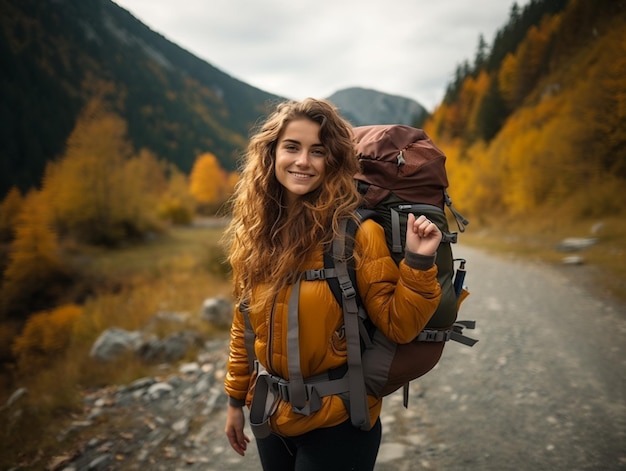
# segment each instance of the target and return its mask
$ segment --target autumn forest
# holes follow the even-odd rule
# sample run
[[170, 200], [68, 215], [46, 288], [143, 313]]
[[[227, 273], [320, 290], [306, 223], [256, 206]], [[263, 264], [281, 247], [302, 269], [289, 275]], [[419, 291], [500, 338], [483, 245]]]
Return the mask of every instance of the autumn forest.
[[[547, 222], [541, 231], [580, 220], [623, 219], [626, 209], [626, 2], [609, 0], [533, 0], [523, 9], [513, 6], [509, 19], [489, 45], [481, 35], [475, 57], [459, 65], [442, 101], [420, 125], [446, 154], [451, 196], [459, 209], [472, 221], [472, 228], [502, 227], [536, 219]], [[253, 111], [238, 121], [239, 128], [224, 139], [198, 139], [177, 162], [167, 151], [138, 138], [134, 118], [128, 116], [129, 105], [120, 106], [120, 90], [115, 83], [95, 78], [81, 88], [81, 107], [58, 156], [46, 160], [39, 183], [24, 185], [25, 179], [14, 182], [0, 198], [0, 362], [5, 365], [0, 397], [2, 403], [20, 380], [52, 365], [75, 343], [77, 332], [90, 342], [107, 324], [104, 316], [80, 323], [94, 299], [112, 300], [118, 292], [128, 297], [127, 287], [102, 277], [90, 264], [92, 254], [113, 254], [129, 247], [138, 247], [201, 218], [227, 215], [227, 202], [237, 182], [237, 147], [244, 143], [242, 128], [250, 129], [263, 100], [255, 97]], [[193, 126], [219, 121], [218, 114], [210, 115], [210, 101], [197, 101], [204, 117]], [[75, 407], [75, 397], [50, 402], [49, 409]], [[173, 125], [160, 120], [159, 125], [179, 130], [187, 125], [186, 120]], [[85, 382], [80, 372], [74, 372], [75, 383]], [[179, 90], [179, 97], [193, 90]], [[624, 262], [621, 251], [614, 256]]]

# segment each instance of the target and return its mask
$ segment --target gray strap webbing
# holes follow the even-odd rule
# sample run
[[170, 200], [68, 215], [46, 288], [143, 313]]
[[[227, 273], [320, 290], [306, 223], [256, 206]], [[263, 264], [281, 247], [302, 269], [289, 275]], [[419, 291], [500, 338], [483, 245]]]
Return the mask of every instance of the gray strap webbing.
[[306, 399], [306, 395], [303, 376], [301, 371], [299, 341], [299, 311], [298, 307], [300, 288], [300, 283], [302, 275], [299, 275], [293, 287], [288, 304], [288, 323], [287, 340], [290, 401], [295, 412], [301, 413], [305, 413]]
[[323, 280], [336, 277], [336, 273], [335, 269], [331, 268], [324, 268], [322, 269], [313, 269], [307, 270], [303, 272], [304, 278], [306, 281]]
[[456, 341], [465, 345], [472, 347], [478, 340], [469, 337], [463, 334], [463, 328], [471, 329], [475, 329], [475, 321], [465, 320], [458, 320], [453, 324], [452, 329], [450, 333], [450, 340]]
[[422, 342], [447, 342], [449, 339], [471, 347], [479, 341], [463, 334], [463, 328], [474, 329], [475, 327], [475, 321], [468, 321], [462, 320], [460, 321], [456, 321], [451, 327], [443, 329], [425, 329], [421, 331], [416, 340]]
[[[256, 366], [258, 373], [255, 386], [255, 391], [252, 401], [249, 415], [251, 428], [256, 438], [265, 438], [271, 431], [269, 420], [276, 410], [279, 398], [287, 402], [291, 402], [291, 382], [270, 374], [257, 361]], [[346, 374], [342, 378], [331, 380], [327, 372], [303, 380], [309, 402], [305, 408], [307, 415], [320, 409], [322, 397], [344, 393], [349, 390], [349, 379]]]
[[345, 255], [345, 239], [347, 220], [342, 220], [340, 224], [340, 233], [344, 235], [333, 240], [333, 255], [335, 263], [335, 269], [342, 293], [342, 304], [346, 334], [349, 384], [350, 414], [352, 424], [363, 430], [369, 430], [371, 427], [361, 359], [361, 352], [359, 328], [358, 309], [356, 298], [356, 291], [349, 276]]
[[277, 392], [277, 388], [272, 385], [267, 379], [267, 372], [263, 373], [259, 373], [256, 379], [255, 385], [255, 389], [250, 408], [249, 417], [251, 429], [254, 435], [258, 439], [265, 438], [270, 435], [271, 431], [269, 420], [270, 416], [275, 412], [279, 396]]
[[392, 253], [402, 253], [403, 251], [401, 242], [400, 223], [400, 219], [399, 212], [392, 208], [390, 208], [391, 223], [392, 235]]

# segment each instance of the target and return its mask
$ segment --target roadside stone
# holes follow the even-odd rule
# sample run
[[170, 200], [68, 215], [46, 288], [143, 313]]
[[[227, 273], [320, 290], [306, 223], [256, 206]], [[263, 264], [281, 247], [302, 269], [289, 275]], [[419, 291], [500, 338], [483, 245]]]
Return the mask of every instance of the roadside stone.
[[[173, 363], [181, 360], [192, 350], [202, 348], [203, 340], [201, 336], [193, 330], [179, 330], [189, 322], [191, 316], [186, 313], [159, 312], [155, 314], [141, 331], [129, 331], [115, 327], [107, 329], [101, 333], [92, 346], [90, 353], [90, 357], [103, 362], [113, 361], [127, 354], [134, 354], [147, 363], [156, 363], [160, 362]], [[204, 301], [200, 316], [204, 320], [220, 327], [228, 326], [232, 319], [232, 303], [222, 297], [215, 297]], [[154, 334], [162, 329], [163, 325], [172, 326], [175, 332], [162, 338]]]
[[590, 247], [596, 244], [598, 239], [596, 238], [566, 238], [557, 245], [556, 249], [561, 252], [573, 252], [582, 250]]
[[204, 301], [201, 308], [200, 317], [207, 322], [219, 327], [228, 327], [232, 321], [233, 304], [229, 301], [222, 297], [214, 297]]
[[581, 265], [584, 263], [584, 259], [582, 256], [576, 255], [575, 256], [571, 256], [565, 257], [562, 259], [562, 263], [566, 265]]
[[182, 359], [193, 346], [201, 346], [201, 339], [199, 335], [193, 332], [184, 331], [172, 334], [162, 339], [152, 337], [138, 348], [137, 353], [144, 361], [153, 363], [158, 362], [165, 362], [169, 363], [178, 361]]
[[134, 351], [141, 341], [141, 334], [138, 332], [130, 332], [123, 329], [115, 328], [111, 328], [104, 331], [95, 342], [90, 352], [90, 356], [96, 360], [105, 361], [110, 361], [120, 357], [122, 355]]
[[186, 435], [189, 429], [189, 419], [187, 418], [183, 418], [176, 422], [172, 425], [172, 429], [176, 434], [181, 435]]
[[[71, 432], [75, 438], [79, 434], [84, 437], [83, 446], [72, 455], [72, 460], [64, 464], [66, 470], [110, 470], [114, 469], [164, 471], [176, 470], [209, 471], [235, 470], [240, 471], [256, 471], [260, 468], [253, 434], [248, 428], [247, 433], [252, 440], [244, 459], [231, 451], [223, 431], [227, 400], [222, 384], [228, 355], [228, 342], [225, 337], [207, 342], [195, 361], [163, 369], [163, 376], [140, 378], [127, 385], [103, 388], [85, 396], [85, 420], [74, 422]], [[416, 421], [421, 425], [419, 409], [409, 414], [401, 405], [401, 395], [396, 398], [392, 394], [380, 417], [386, 430], [381, 447], [377, 471], [411, 470], [410, 465], [400, 464], [409, 461], [408, 450], [414, 446], [412, 439], [406, 435]], [[419, 440], [422, 447], [426, 448], [432, 444], [427, 434], [422, 433]], [[411, 391], [411, 397], [419, 397], [419, 388]], [[61, 438], [61, 447], [70, 431]], [[94, 427], [98, 426], [97, 435]]]
[[112, 461], [112, 457], [111, 455], [107, 453], [107, 454], [100, 456], [89, 463], [87, 470], [100, 470], [105, 469], [106, 466]]
[[152, 400], [156, 400], [162, 397], [163, 395], [168, 394], [174, 389], [172, 385], [165, 383], [159, 382], [161, 383], [156, 383], [151, 386], [150, 387], [147, 392], [147, 396]]
[[154, 384], [157, 381], [153, 378], [147, 377], [143, 378], [141, 378], [135, 381], [129, 385], [127, 389], [130, 391], [147, 388]]
[[[623, 470], [626, 464], [624, 414], [622, 397], [624, 356], [624, 308], [593, 298], [567, 278], [543, 276], [551, 271], [543, 267], [512, 265], [511, 261], [498, 262], [494, 271], [474, 257], [478, 276], [472, 283], [474, 308], [480, 330], [478, 347], [470, 349], [452, 342], [434, 372], [410, 383], [409, 409], [402, 407], [402, 390], [385, 398], [381, 414], [383, 436], [376, 471], [444, 470], [449, 471], [483, 470], [487, 471], [548, 469], [558, 471], [581, 469]], [[223, 431], [227, 408], [223, 384], [228, 353], [227, 332], [205, 343], [193, 362], [160, 366], [154, 376], [141, 378], [129, 384], [85, 391], [82, 412], [74, 417], [72, 434], [65, 433], [52, 456], [42, 457], [33, 469], [45, 469], [54, 456], [70, 457], [62, 471], [84, 471], [90, 469], [136, 471], [258, 471], [260, 466], [254, 437], [247, 425], [246, 432], [251, 440], [244, 458], [231, 451]], [[85, 420], [97, 407], [105, 411], [96, 421]], [[162, 384], [169, 390], [151, 397], [149, 389], [160, 390]]]
[[200, 366], [195, 362], [191, 363], [188, 363], [184, 364], [179, 367], [179, 372], [186, 375], [196, 375], [200, 373]]

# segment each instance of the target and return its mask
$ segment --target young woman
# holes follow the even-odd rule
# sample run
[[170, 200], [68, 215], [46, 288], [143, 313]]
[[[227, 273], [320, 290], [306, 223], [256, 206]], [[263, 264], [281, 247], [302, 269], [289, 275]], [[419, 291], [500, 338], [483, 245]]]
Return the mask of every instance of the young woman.
[[[243, 303], [255, 335], [254, 350], [260, 367], [275, 376], [289, 381], [289, 338], [288, 305], [295, 281], [303, 270], [323, 268], [323, 255], [339, 232], [340, 220], [353, 218], [361, 200], [352, 177], [358, 170], [351, 127], [327, 101], [308, 98], [300, 102], [290, 101], [280, 104], [249, 142], [245, 163], [234, 200], [233, 218], [228, 230], [229, 258], [233, 271], [234, 292], [237, 302], [231, 332], [230, 352], [225, 387], [229, 400], [225, 431], [231, 447], [243, 456], [250, 440], [244, 432], [244, 405], [250, 406], [255, 391], [255, 376], [250, 371], [244, 335], [246, 322], [239, 306]], [[411, 341], [423, 328], [437, 307], [442, 292], [436, 278], [435, 253], [442, 237], [438, 227], [423, 217], [409, 217], [405, 258], [397, 267], [390, 256], [382, 227], [368, 219], [358, 228], [354, 242], [358, 290], [371, 320], [389, 338], [399, 343]], [[338, 395], [322, 396], [318, 411], [307, 413], [295, 407], [286, 398], [279, 398], [269, 412], [270, 435], [256, 440], [263, 469], [272, 471], [373, 470], [381, 438], [380, 412], [382, 400], [368, 396], [371, 429], [365, 431], [353, 426], [344, 402]], [[300, 283], [297, 338], [299, 346], [299, 368], [303, 378], [310, 378], [345, 366], [347, 345], [343, 334], [343, 312], [325, 280]]]

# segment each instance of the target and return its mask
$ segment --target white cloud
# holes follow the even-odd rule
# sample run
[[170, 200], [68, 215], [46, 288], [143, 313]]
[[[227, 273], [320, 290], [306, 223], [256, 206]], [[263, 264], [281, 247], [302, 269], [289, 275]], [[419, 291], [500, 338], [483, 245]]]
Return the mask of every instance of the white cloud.
[[[496, 32], [506, 24], [513, 1], [493, 0], [310, 0], [116, 0], [117, 4], [128, 10], [141, 21], [173, 42], [240, 80], [263, 90], [290, 98], [325, 97], [343, 88], [360, 86], [415, 99], [431, 110], [440, 102], [457, 65], [466, 60], [472, 62], [480, 33], [490, 45]], [[529, 0], [519, 0], [518, 5], [523, 6]]]

